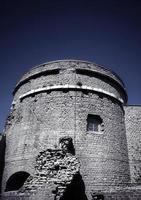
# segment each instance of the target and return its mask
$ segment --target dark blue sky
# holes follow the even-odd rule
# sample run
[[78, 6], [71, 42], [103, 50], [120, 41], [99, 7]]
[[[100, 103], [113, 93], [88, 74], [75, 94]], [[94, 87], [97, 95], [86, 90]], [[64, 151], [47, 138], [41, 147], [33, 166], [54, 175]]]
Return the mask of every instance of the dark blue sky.
[[58, 59], [75, 59], [88, 60], [105, 66], [116, 72], [123, 80], [125, 82], [129, 98], [128, 104], [141, 104], [141, 94], [140, 90], [141, 82], [141, 0], [90, 0], [82, 1], [76, 0], [74, 1], [64, 0], [1, 0], [0, 2], [0, 88], [1, 105], [0, 114], [0, 132], [3, 128], [5, 119], [8, 113], [12, 99], [12, 92], [15, 85], [22, 75], [32, 67], [41, 63]]

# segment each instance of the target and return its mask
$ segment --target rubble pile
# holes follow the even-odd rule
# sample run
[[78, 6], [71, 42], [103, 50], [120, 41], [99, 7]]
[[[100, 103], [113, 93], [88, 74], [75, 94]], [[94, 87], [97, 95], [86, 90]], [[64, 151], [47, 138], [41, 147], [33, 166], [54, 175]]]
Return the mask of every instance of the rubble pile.
[[48, 188], [52, 188], [50, 192], [54, 195], [54, 200], [59, 200], [62, 196], [67, 187], [71, 182], [73, 179], [74, 175], [78, 174], [80, 165], [78, 160], [76, 156], [72, 155], [69, 151], [67, 151], [65, 147], [65, 152], [63, 148], [61, 149], [48, 149], [44, 151], [40, 152], [36, 159], [35, 171], [35, 175], [33, 176], [29, 176], [28, 178], [21, 189], [17, 192], [21, 195], [24, 194], [33, 195], [37, 193], [37, 191], [46, 185], [48, 185], [47, 189]]

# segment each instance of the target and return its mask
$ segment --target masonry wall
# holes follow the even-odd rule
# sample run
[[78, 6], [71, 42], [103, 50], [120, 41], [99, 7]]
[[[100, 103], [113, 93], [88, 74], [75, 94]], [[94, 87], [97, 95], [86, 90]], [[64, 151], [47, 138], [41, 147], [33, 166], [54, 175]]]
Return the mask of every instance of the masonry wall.
[[1, 194], [1, 189], [2, 179], [4, 166], [4, 162], [5, 150], [5, 141], [6, 137], [4, 135], [0, 135], [0, 192]]
[[[91, 193], [99, 191], [108, 192], [112, 190], [114, 191], [116, 187], [122, 187], [127, 185], [130, 181], [130, 177], [127, 148], [127, 141], [125, 132], [124, 113], [122, 105], [122, 101], [126, 101], [126, 95], [123, 84], [115, 75], [108, 71], [91, 64], [74, 61], [62, 61], [64, 62], [53, 63], [37, 68], [25, 75], [16, 87], [12, 110], [7, 121], [6, 126], [7, 144], [4, 176], [3, 183], [3, 190], [5, 189], [7, 180], [16, 172], [27, 172], [33, 176], [35, 172], [35, 167], [36, 157], [40, 152], [49, 148], [51, 149], [58, 148], [60, 137], [68, 136], [72, 138], [76, 156], [79, 160], [80, 164], [80, 173], [84, 182], [87, 197], [91, 200]], [[87, 120], [88, 114], [99, 115], [103, 121], [103, 131], [99, 133], [87, 132]], [[84, 67], [92, 71], [91, 76], [89, 72], [84, 70]], [[78, 68], [83, 70], [76, 71]], [[70, 85], [64, 88], [63, 86]], [[55, 87], [59, 85], [59, 88]]]
[[126, 106], [124, 107], [125, 111], [125, 115], [126, 131], [128, 146], [128, 151], [130, 167], [131, 179], [132, 183], [135, 184], [141, 185], [141, 106], [136, 106], [130, 105], [132, 106]]
[[16, 86], [14, 92], [13, 91], [14, 97], [14, 102], [16, 102], [17, 98], [24, 94], [25, 93], [31, 90], [34, 90], [42, 87], [58, 85], [73, 84], [77, 84], [81, 79], [81, 82], [83, 78], [83, 83], [85, 86], [89, 86], [103, 90], [102, 89], [112, 94], [126, 102], [127, 98], [127, 96], [124, 88], [124, 84], [118, 76], [111, 71], [92, 63], [87, 62], [83, 61], [72, 60], [68, 61], [69, 60], [59, 61], [46, 63], [42, 65], [32, 69], [27, 73], [23, 76]]

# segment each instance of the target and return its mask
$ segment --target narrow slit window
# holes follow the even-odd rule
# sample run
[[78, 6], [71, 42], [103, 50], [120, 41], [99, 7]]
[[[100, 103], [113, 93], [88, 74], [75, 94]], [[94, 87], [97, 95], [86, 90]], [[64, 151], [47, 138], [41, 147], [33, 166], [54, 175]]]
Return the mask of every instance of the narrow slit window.
[[101, 132], [102, 118], [101, 120], [100, 116], [96, 115], [88, 115], [87, 120], [87, 131], [92, 132]]

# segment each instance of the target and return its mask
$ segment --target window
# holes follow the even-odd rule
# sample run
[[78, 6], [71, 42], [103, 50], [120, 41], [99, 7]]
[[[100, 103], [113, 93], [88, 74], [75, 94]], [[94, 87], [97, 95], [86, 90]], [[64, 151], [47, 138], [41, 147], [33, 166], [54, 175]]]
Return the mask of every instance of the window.
[[15, 191], [20, 189], [23, 185], [26, 180], [30, 174], [26, 172], [22, 171], [18, 172], [12, 175], [8, 180], [6, 184], [6, 190], [5, 188], [6, 193], [8, 191]]
[[87, 131], [92, 132], [99, 132], [103, 131], [103, 129], [102, 126], [103, 128], [102, 119], [99, 117], [101, 116], [95, 115], [88, 115], [87, 120]]

